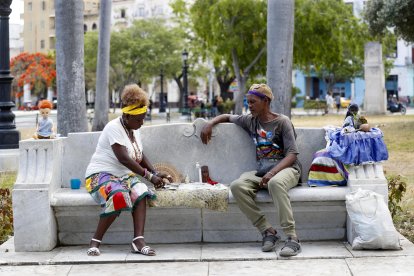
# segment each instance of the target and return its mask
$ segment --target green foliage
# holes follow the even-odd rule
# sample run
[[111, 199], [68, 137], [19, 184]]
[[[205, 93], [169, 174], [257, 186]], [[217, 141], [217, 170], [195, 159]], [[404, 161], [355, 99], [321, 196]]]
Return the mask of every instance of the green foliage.
[[222, 113], [226, 113], [228, 114], [232, 112], [230, 111], [233, 111], [235, 106], [235, 102], [234, 101], [230, 99], [226, 99], [226, 100], [222, 102], [222, 103], [218, 105], [221, 106], [222, 112]]
[[[162, 68], [166, 77], [173, 78], [181, 74], [182, 67], [181, 54], [184, 48], [184, 32], [178, 28], [166, 26], [164, 22], [159, 19], [150, 19], [148, 20], [136, 20], [131, 27], [122, 30], [118, 32], [111, 32], [110, 53], [110, 91], [113, 89], [117, 90], [121, 89], [124, 85], [131, 82], [144, 83], [148, 81], [151, 77], [159, 75]], [[87, 84], [92, 89], [95, 85], [96, 62], [98, 43], [98, 34], [95, 32], [88, 32], [85, 37], [85, 74], [87, 78]], [[189, 60], [189, 65], [193, 64]]]
[[303, 106], [305, 110], [312, 109], [321, 109], [325, 110], [326, 106], [327, 106], [326, 101], [322, 100], [305, 100], [304, 102], [304, 106]]
[[[240, 92], [235, 94], [238, 108], [242, 110], [243, 97], [245, 90], [245, 83], [249, 76], [254, 76], [260, 74], [265, 75], [266, 71], [266, 59], [263, 51], [266, 47], [267, 2], [263, 0], [196, 0], [190, 9], [190, 16], [193, 26], [193, 30], [200, 43], [200, 47], [206, 49], [206, 53], [212, 57], [216, 68], [220, 67], [225, 64], [233, 66], [232, 70], [237, 78], [239, 86]], [[219, 70], [220, 73], [227, 70]]]
[[397, 213], [402, 211], [400, 204], [401, 201], [405, 192], [406, 192], [407, 183], [402, 179], [400, 175], [394, 176], [396, 175], [390, 175], [392, 176], [387, 176], [388, 184], [388, 207], [393, 218], [395, 217]]
[[400, 233], [413, 243], [414, 241], [414, 212], [412, 211], [407, 211], [403, 212], [399, 212], [393, 219], [394, 224], [398, 232]]
[[369, 0], [367, 4], [364, 15], [365, 20], [368, 22], [370, 33], [375, 36], [383, 36], [387, 32], [387, 28], [393, 28], [395, 34], [399, 37], [409, 42], [414, 42], [414, 0]]
[[9, 236], [13, 234], [13, 219], [12, 202], [11, 193], [9, 189], [0, 188], [0, 244], [7, 240]]
[[[294, 56], [294, 63], [296, 67], [308, 73], [315, 73], [326, 82], [329, 89], [336, 82], [363, 76], [364, 52], [364, 47], [366, 43], [374, 40], [369, 34], [367, 25], [354, 16], [351, 8], [342, 1], [322, 0], [296, 0], [295, 19]], [[383, 53], [385, 57], [395, 49], [390, 42], [395, 41], [390, 33], [384, 33], [383, 38]], [[391, 64], [386, 63], [386, 70]]]

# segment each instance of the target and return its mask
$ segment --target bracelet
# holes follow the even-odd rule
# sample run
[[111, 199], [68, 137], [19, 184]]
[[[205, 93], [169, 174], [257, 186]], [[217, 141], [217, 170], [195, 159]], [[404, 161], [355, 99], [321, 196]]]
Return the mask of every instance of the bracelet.
[[148, 171], [148, 176], [147, 180], [151, 182], [152, 182], [151, 179], [152, 181], [153, 174], [149, 172]]
[[151, 180], [153, 176], [154, 175], [145, 168], [144, 170], [144, 174], [143, 177], [149, 181], [151, 182]]
[[273, 176], [276, 174], [270, 171], [267, 172], [267, 173]]

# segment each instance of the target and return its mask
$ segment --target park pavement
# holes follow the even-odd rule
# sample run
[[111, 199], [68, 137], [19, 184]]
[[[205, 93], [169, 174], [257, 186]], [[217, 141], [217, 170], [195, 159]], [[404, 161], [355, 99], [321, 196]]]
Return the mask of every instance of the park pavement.
[[334, 241], [302, 242], [302, 253], [297, 256], [289, 258], [283, 258], [278, 255], [282, 244], [273, 252], [261, 252], [259, 243], [199, 243], [177, 244], [150, 244], [157, 251], [157, 255], [152, 257], [130, 253], [129, 245], [101, 245], [101, 256], [91, 257], [86, 255], [87, 245], [58, 247], [49, 252], [14, 252], [13, 237], [0, 246], [0, 274], [9, 276], [20, 275], [142, 275], [158, 276], [165, 275], [193, 276], [234, 275], [274, 275], [339, 276], [343, 275], [362, 276], [372, 275], [381, 276], [405, 275], [410, 276], [414, 275], [414, 245], [401, 235], [402, 250], [371, 250], [353, 251], [347, 242]]

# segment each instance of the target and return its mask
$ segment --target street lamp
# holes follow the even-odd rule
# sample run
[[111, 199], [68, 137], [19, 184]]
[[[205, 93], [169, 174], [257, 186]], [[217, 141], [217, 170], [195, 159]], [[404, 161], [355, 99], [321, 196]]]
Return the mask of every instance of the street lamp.
[[189, 114], [188, 105], [188, 84], [187, 73], [188, 67], [187, 63], [188, 57], [188, 53], [185, 49], [182, 53], [183, 69], [183, 106], [182, 115], [187, 115]]
[[9, 16], [11, 12], [10, 6], [12, 1], [10, 0], [0, 2], [0, 57], [1, 55], [0, 62], [0, 149], [15, 149], [19, 147], [20, 134], [17, 130], [14, 120], [15, 116], [11, 110], [15, 105], [11, 100], [11, 86], [13, 78], [10, 74], [10, 63], [9, 40]]
[[160, 76], [160, 90], [161, 88], [160, 95], [160, 103], [159, 112], [161, 113], [165, 112], [164, 96], [163, 85], [163, 80], [164, 74], [163, 69], [161, 69]]

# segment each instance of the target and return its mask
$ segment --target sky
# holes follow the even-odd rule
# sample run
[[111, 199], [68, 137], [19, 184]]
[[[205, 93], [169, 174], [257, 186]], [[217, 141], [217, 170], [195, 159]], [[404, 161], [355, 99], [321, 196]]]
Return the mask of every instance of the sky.
[[10, 15], [10, 19], [9, 23], [12, 24], [23, 24], [23, 20], [20, 19], [20, 14], [23, 13], [24, 9], [24, 1], [22, 0], [13, 0], [11, 6], [12, 12]]

